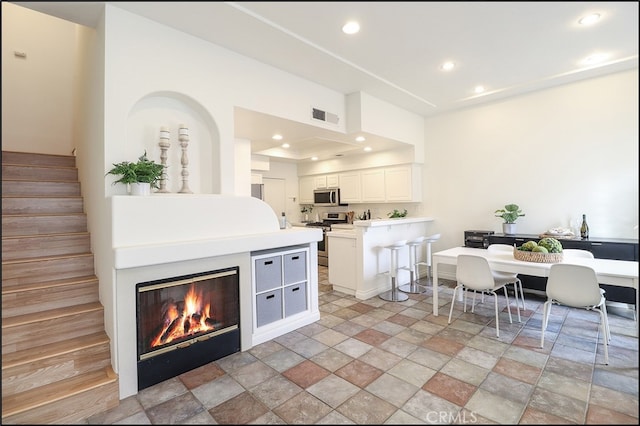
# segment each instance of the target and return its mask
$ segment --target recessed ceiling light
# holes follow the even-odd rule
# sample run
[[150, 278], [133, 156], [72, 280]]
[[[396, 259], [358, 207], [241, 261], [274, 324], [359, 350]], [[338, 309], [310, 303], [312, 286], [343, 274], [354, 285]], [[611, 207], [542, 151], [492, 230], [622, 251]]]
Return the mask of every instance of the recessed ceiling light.
[[367, 146], [367, 147], [364, 148], [365, 153], [366, 152], [368, 152], [372, 151], [372, 148]]
[[597, 13], [593, 13], [582, 18], [578, 21], [579, 24], [588, 26], [594, 24], [599, 21], [601, 16]]
[[311, 158], [312, 161], [317, 161], [318, 159], [318, 157], [316, 156], [314, 156], [312, 157]]
[[440, 68], [444, 71], [448, 71], [452, 70], [455, 66], [455, 65], [453, 62], [449, 61], [444, 63], [443, 63]]
[[283, 138], [283, 136], [279, 134], [274, 134], [272, 137], [273, 140], [282, 140]]
[[483, 93], [485, 90], [484, 86], [479, 85], [474, 88], [474, 91], [476, 94]]
[[358, 136], [354, 139], [358, 142], [362, 142], [366, 140], [364, 136]]
[[360, 29], [360, 26], [357, 22], [353, 21], [349, 21], [342, 27], [342, 31], [346, 34], [353, 34], [358, 33]]
[[283, 148], [288, 148], [291, 146], [287, 143], [285, 143], [281, 145]]
[[588, 65], [592, 65], [603, 62], [604, 61], [608, 58], [608, 55], [603, 53], [598, 53], [591, 55], [586, 58], [582, 61], [582, 64]]

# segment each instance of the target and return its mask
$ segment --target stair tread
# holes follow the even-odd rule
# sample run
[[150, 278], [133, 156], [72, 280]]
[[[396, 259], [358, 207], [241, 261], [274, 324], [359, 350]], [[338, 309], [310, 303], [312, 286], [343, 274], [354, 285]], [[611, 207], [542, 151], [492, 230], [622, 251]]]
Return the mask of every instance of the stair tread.
[[49, 237], [72, 236], [82, 236], [89, 235], [89, 231], [83, 231], [81, 232], [70, 232], [60, 233], [38, 234], [28, 234], [24, 235], [6, 236], [2, 236], [2, 240], [18, 239], [29, 238], [45, 238]]
[[12, 395], [3, 395], [2, 402], [2, 416], [3, 418], [21, 413], [31, 409], [64, 399], [98, 387], [103, 385], [117, 381], [117, 376], [110, 366], [104, 369], [90, 372], [33, 389]]
[[92, 302], [84, 304], [76, 305], [68, 307], [54, 309], [38, 313], [38, 315], [30, 314], [11, 317], [3, 318], [2, 323], [2, 329], [5, 330], [9, 328], [44, 321], [51, 319], [66, 317], [92, 311], [103, 310], [103, 305], [99, 302]]
[[78, 277], [34, 283], [21, 284], [10, 286], [2, 286], [2, 295], [42, 289], [58, 287], [79, 284], [98, 280], [96, 275]]
[[70, 212], [68, 213], [40, 213], [18, 214], [2, 214], [2, 218], [9, 217], [39, 217], [62, 216], [86, 216], [86, 213], [82, 212]]
[[28, 263], [46, 261], [51, 260], [70, 259], [68, 258], [86, 257], [93, 256], [92, 252], [83, 252], [85, 253], [70, 254], [58, 255], [39, 257], [34, 257], [19, 259], [2, 261], [2, 265], [10, 265], [22, 263]]
[[58, 342], [48, 344], [37, 347], [6, 354], [2, 354], [2, 370], [7, 369], [21, 365], [28, 364], [40, 360], [57, 356], [109, 342], [109, 336], [103, 331], [89, 335], [78, 337]]

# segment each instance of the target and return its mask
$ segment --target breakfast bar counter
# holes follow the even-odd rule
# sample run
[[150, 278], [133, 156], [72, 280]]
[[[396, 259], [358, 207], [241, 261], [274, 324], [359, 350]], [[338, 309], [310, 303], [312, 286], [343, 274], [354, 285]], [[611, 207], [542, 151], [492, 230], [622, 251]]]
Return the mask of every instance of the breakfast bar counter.
[[[390, 289], [389, 266], [389, 251], [383, 247], [401, 240], [409, 240], [429, 234], [429, 227], [434, 218], [427, 217], [408, 217], [404, 218], [361, 220], [354, 221], [352, 230], [338, 229], [327, 233], [329, 248], [329, 281], [336, 291], [340, 291], [362, 300], [371, 298]], [[399, 254], [399, 267], [408, 267], [408, 248], [403, 248]], [[400, 269], [398, 276], [398, 286], [403, 285], [409, 282], [409, 271]]]

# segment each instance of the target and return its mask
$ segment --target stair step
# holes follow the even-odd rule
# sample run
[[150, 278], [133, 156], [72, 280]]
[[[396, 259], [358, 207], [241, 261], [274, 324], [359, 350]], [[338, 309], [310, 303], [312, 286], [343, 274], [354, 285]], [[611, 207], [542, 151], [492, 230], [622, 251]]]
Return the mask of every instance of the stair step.
[[80, 423], [93, 414], [113, 408], [119, 404], [117, 376], [109, 366], [101, 370], [82, 374], [71, 378], [13, 395], [3, 395], [2, 406], [2, 424], [47, 424], [54, 423], [63, 424]]
[[2, 164], [6, 165], [10, 164], [21, 165], [58, 166], [59, 167], [75, 167], [76, 163], [76, 159], [75, 156], [67, 155], [47, 154], [11, 151], [2, 151]]
[[41, 345], [64, 341], [76, 337], [90, 335], [104, 330], [104, 308], [98, 301], [85, 304], [39, 312], [40, 313], [3, 318], [2, 323], [2, 355], [37, 347]]
[[99, 287], [97, 277], [94, 276], [79, 280], [64, 280], [53, 283], [35, 283], [26, 285], [3, 288], [2, 295], [2, 319], [21, 315], [34, 314], [42, 311], [62, 308], [99, 301]]
[[2, 229], [3, 237], [12, 236], [38, 235], [47, 234], [72, 233], [83, 232], [87, 232], [87, 218], [85, 213], [72, 213], [70, 214], [51, 214], [29, 215], [2, 215]]
[[90, 235], [87, 231], [79, 233], [73, 233], [8, 237], [2, 237], [2, 257], [3, 261], [18, 260], [41, 257], [44, 252], [49, 256], [70, 255], [84, 254], [90, 251]]
[[63, 279], [70, 279], [92, 275], [94, 274], [94, 257], [92, 253], [86, 253], [79, 255], [53, 256], [44, 258], [37, 258], [7, 261], [2, 261], [2, 284], [3, 288], [12, 286]]
[[55, 214], [84, 213], [83, 199], [77, 196], [55, 197], [46, 197], [42, 196], [38, 197], [27, 197], [11, 196], [2, 198], [2, 214], [6, 215], [45, 214]]
[[102, 331], [91, 335], [71, 339], [5, 355], [2, 364], [2, 395], [14, 394], [52, 383], [95, 370], [100, 370], [110, 365], [110, 342], [106, 332]]
[[2, 179], [2, 194], [5, 196], [9, 195], [32, 196], [81, 196], [79, 181], [37, 181], [15, 180], [6, 180]]
[[36, 181], [40, 180], [57, 181], [78, 181], [78, 173], [77, 168], [73, 167], [47, 166], [28, 165], [2, 164], [2, 179], [15, 180], [29, 180]]

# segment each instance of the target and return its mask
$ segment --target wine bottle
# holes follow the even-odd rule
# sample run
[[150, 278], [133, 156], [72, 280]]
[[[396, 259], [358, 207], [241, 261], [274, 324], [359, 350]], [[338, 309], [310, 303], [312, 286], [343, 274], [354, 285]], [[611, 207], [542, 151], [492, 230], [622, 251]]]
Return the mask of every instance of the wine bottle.
[[586, 216], [584, 213], [582, 216], [582, 223], [580, 229], [580, 235], [582, 239], [588, 239], [589, 235], [589, 229], [588, 225], [586, 221]]

